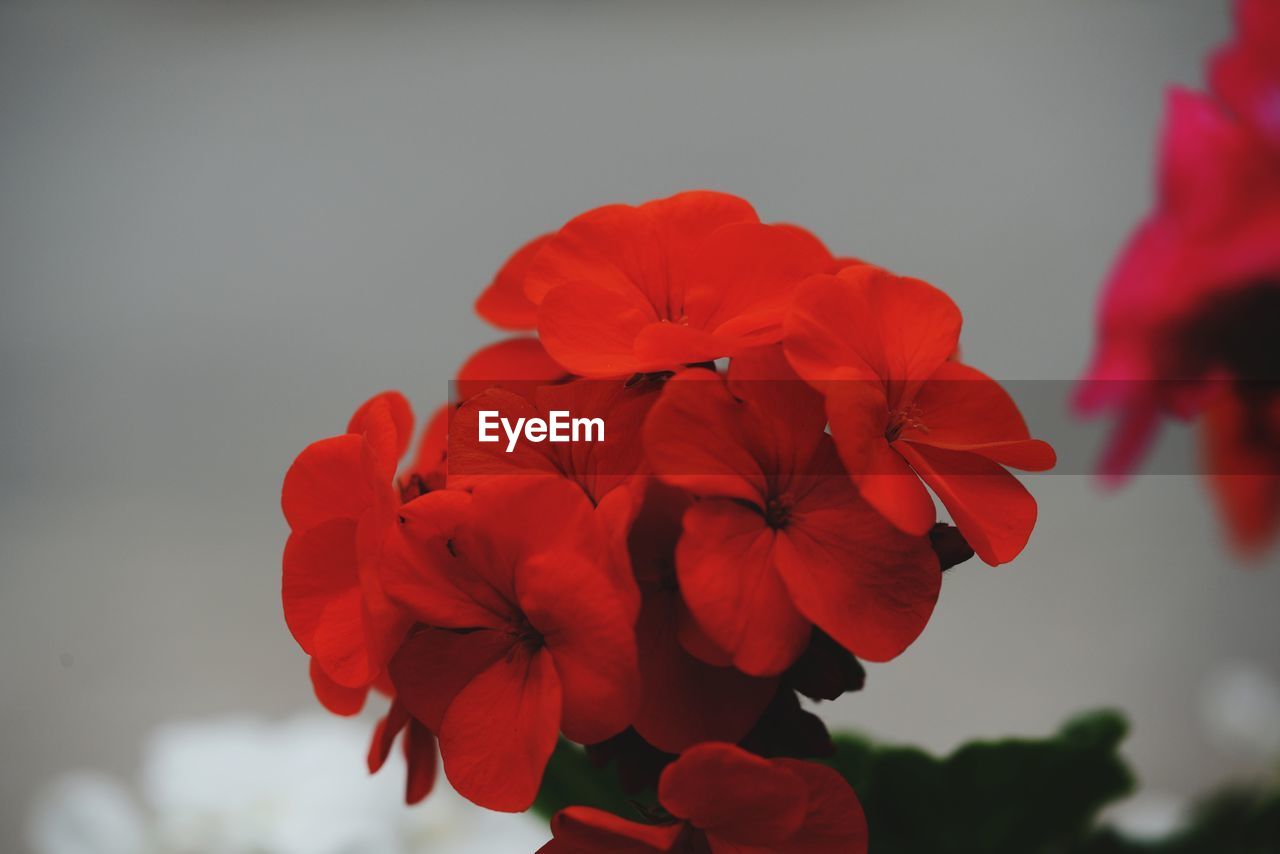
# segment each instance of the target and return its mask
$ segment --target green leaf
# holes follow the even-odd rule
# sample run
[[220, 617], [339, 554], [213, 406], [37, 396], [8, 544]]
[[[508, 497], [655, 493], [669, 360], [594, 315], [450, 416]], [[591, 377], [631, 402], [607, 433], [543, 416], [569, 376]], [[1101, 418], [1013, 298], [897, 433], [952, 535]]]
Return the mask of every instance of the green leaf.
[[547, 766], [539, 793], [532, 808], [534, 812], [548, 819], [561, 809], [570, 806], [585, 806], [598, 808], [636, 821], [641, 817], [633, 804], [637, 801], [647, 804], [654, 803], [652, 795], [633, 797], [625, 793], [613, 765], [601, 769], [593, 764], [583, 749], [562, 739], [557, 746]]
[[[868, 817], [871, 854], [1275, 854], [1280, 851], [1280, 789], [1227, 789], [1204, 801], [1185, 828], [1160, 842], [1135, 842], [1108, 828], [1095, 827], [1100, 808], [1131, 791], [1134, 779], [1116, 751], [1128, 728], [1122, 716], [1111, 712], [1095, 712], [1072, 720], [1054, 736], [1043, 739], [1011, 739], [969, 743], [943, 759], [912, 747], [878, 745], [857, 734], [836, 735], [836, 754], [825, 762], [846, 777], [858, 794]], [[562, 740], [549, 763], [534, 810], [545, 818], [570, 805], [592, 806], [639, 822], [656, 803], [652, 790], [633, 797], [625, 793], [613, 767], [597, 768], [582, 749]]]
[[1032, 854], [1063, 851], [1085, 836], [1100, 807], [1131, 790], [1133, 778], [1115, 750], [1128, 729], [1120, 715], [1100, 711], [1071, 721], [1055, 737], [1043, 740], [1016, 739], [968, 744], [942, 760], [914, 748], [873, 746], [867, 739], [846, 735], [836, 737], [837, 753], [828, 763], [842, 774], [857, 791], [868, 817], [872, 854], [938, 854], [980, 852], [987, 854]]

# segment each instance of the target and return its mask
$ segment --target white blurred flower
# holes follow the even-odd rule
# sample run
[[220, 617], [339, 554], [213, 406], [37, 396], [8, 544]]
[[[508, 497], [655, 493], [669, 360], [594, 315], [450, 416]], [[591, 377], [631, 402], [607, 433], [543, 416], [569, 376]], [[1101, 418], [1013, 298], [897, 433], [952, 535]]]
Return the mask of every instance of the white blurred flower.
[[1157, 841], [1167, 837], [1181, 828], [1187, 816], [1187, 803], [1185, 799], [1158, 792], [1144, 792], [1133, 796], [1109, 808], [1104, 815], [1104, 822], [1119, 831], [1128, 839], [1140, 842]]
[[28, 834], [30, 845], [39, 854], [135, 854], [146, 849], [144, 822], [140, 809], [125, 786], [115, 779], [92, 772], [81, 772], [67, 775], [54, 783], [37, 802], [29, 821]]
[[412, 808], [403, 805], [404, 761], [397, 750], [379, 774], [369, 777], [364, 761], [373, 726], [366, 721], [314, 715], [279, 723], [237, 718], [171, 724], [158, 729], [144, 746], [140, 786], [141, 806], [121, 783], [99, 776], [78, 774], [56, 783], [37, 804], [28, 829], [32, 846], [38, 854], [409, 854], [421, 851], [444, 854], [531, 854], [550, 836], [545, 823], [533, 816], [497, 814], [475, 807], [455, 794], [441, 775], [427, 801]]
[[1199, 705], [1201, 718], [1210, 737], [1219, 749], [1268, 764], [1280, 760], [1280, 682], [1264, 668], [1248, 662], [1238, 661], [1219, 665], [1212, 670], [1204, 682]]

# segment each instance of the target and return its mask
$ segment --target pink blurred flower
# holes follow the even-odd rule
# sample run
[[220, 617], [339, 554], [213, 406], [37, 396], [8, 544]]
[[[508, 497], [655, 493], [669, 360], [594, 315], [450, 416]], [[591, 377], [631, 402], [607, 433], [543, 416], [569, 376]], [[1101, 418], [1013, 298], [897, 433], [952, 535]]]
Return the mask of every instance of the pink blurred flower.
[[1236, 41], [1214, 59], [1214, 95], [1179, 89], [1171, 90], [1162, 138], [1155, 208], [1134, 232], [1110, 274], [1099, 305], [1098, 338], [1093, 361], [1078, 390], [1077, 407], [1085, 415], [1114, 410], [1118, 421], [1101, 463], [1102, 475], [1116, 481], [1134, 470], [1166, 417], [1203, 418], [1203, 465], [1235, 544], [1242, 551], [1256, 550], [1274, 538], [1280, 516], [1280, 427], [1275, 404], [1275, 381], [1280, 378], [1280, 346], [1275, 331], [1280, 320], [1280, 58], [1270, 47], [1280, 44], [1280, 15], [1275, 4], [1243, 0], [1238, 7], [1241, 31]]

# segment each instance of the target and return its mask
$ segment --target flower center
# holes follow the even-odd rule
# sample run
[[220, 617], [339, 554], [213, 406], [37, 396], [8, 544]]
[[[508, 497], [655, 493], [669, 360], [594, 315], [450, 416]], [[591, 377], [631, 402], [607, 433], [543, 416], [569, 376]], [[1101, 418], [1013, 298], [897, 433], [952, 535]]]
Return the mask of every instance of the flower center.
[[789, 492], [785, 492], [778, 496], [771, 497], [766, 504], [765, 513], [765, 521], [771, 528], [778, 529], [786, 528], [790, 521], [795, 502], [794, 496]]
[[543, 635], [528, 622], [527, 618], [521, 616], [517, 621], [513, 622], [506, 627], [506, 633], [512, 640], [513, 648], [522, 646], [532, 651], [540, 650], [545, 642]]
[[1235, 379], [1260, 385], [1274, 385], [1280, 378], [1280, 349], [1274, 346], [1274, 319], [1280, 311], [1280, 281], [1262, 281], [1228, 294], [1203, 300], [1195, 313], [1178, 328], [1173, 329], [1172, 342], [1173, 352], [1164, 355], [1166, 373], [1176, 379], [1195, 379], [1217, 368], [1225, 369]]
[[421, 474], [415, 473], [406, 478], [401, 479], [399, 483], [400, 499], [402, 504], [406, 503], [429, 492], [444, 488], [444, 479], [442, 475], [432, 472], [425, 477]]
[[678, 309], [669, 307], [663, 317], [660, 317], [660, 323], [682, 326], [689, 326], [690, 322], [688, 315], [684, 312], [683, 308]]
[[927, 428], [920, 419], [923, 413], [915, 403], [890, 411], [885, 433], [886, 440], [890, 442], [896, 441], [904, 430], [908, 427], [927, 432]]

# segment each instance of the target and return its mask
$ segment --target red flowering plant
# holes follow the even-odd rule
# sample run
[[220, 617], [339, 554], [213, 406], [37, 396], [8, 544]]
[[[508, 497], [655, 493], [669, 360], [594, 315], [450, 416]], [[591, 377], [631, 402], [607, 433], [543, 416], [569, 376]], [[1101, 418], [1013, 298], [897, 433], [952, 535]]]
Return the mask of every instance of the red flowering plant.
[[1238, 34], [1211, 60], [1209, 93], [1176, 88], [1170, 92], [1162, 135], [1156, 205], [1130, 238], [1107, 280], [1099, 306], [1098, 337], [1094, 359], [1079, 389], [1077, 404], [1082, 413], [1117, 412], [1117, 425], [1100, 467], [1108, 478], [1119, 479], [1136, 467], [1164, 418], [1198, 419], [1202, 429], [1202, 468], [1220, 507], [1233, 544], [1242, 552], [1257, 552], [1271, 542], [1280, 528], [1280, 354], [1274, 333], [1280, 321], [1280, 5], [1270, 0], [1238, 0]]
[[[285, 477], [284, 510], [292, 531], [285, 553], [284, 602], [288, 626], [311, 659], [316, 694], [336, 714], [354, 714], [371, 687], [390, 698], [390, 710], [374, 734], [369, 766], [378, 767], [401, 731], [410, 757], [410, 800], [424, 796], [434, 781], [436, 744], [450, 785], [477, 804], [502, 811], [560, 807], [546, 851], [823, 852], [866, 851], [869, 830], [854, 786], [817, 761], [837, 749], [823, 724], [800, 700], [833, 700], [864, 685], [863, 661], [890, 662], [922, 635], [937, 602], [945, 570], [975, 554], [991, 565], [1012, 561], [1026, 544], [1037, 515], [1034, 499], [1006, 468], [1041, 470], [1054, 465], [1053, 451], [1030, 434], [1014, 403], [995, 381], [957, 360], [961, 313], [940, 290], [865, 263], [833, 256], [816, 237], [793, 225], [763, 224], [747, 201], [716, 192], [689, 192], [641, 205], [599, 207], [519, 249], [477, 301], [477, 311], [499, 328], [528, 333], [480, 350], [457, 374], [451, 403], [433, 419], [411, 464], [397, 473], [413, 422], [404, 398], [387, 392], [361, 407], [344, 434], [307, 447]], [[620, 780], [636, 806], [625, 816], [546, 792], [569, 742]], [[956, 524], [939, 521], [935, 494]]]

